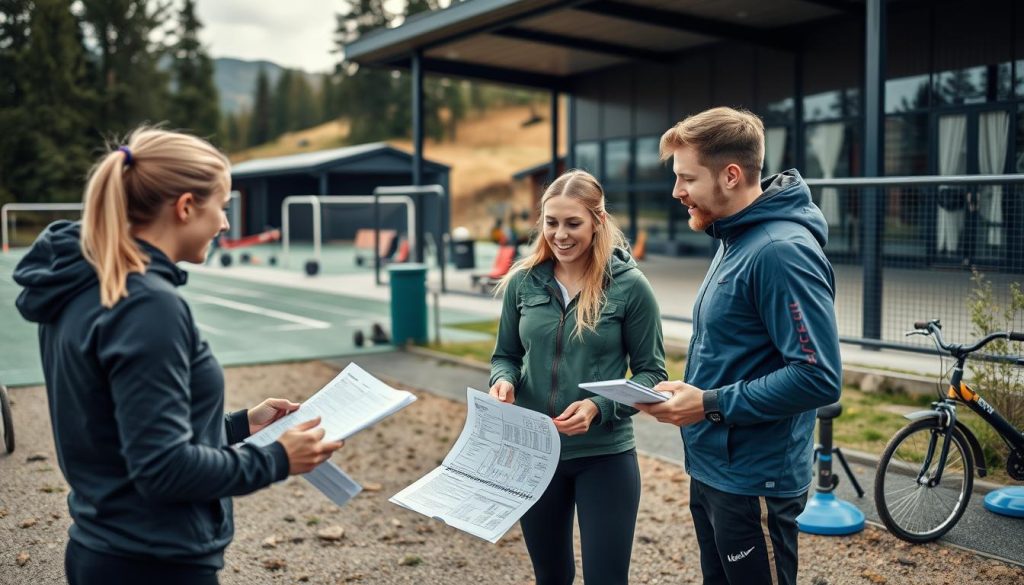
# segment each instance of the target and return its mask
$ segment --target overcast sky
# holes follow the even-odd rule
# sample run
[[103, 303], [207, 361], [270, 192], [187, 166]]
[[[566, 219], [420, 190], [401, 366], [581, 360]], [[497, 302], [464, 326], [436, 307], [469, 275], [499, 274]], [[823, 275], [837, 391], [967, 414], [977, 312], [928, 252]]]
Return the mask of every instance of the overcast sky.
[[[248, 60], [268, 60], [283, 66], [303, 69], [310, 72], [320, 72], [332, 70], [339, 57], [328, 52], [334, 47], [333, 34], [336, 23], [336, 14], [346, 7], [344, 0], [197, 0], [197, 13], [204, 26], [201, 37], [212, 57], [233, 57]], [[391, 0], [401, 7], [405, 0]]]

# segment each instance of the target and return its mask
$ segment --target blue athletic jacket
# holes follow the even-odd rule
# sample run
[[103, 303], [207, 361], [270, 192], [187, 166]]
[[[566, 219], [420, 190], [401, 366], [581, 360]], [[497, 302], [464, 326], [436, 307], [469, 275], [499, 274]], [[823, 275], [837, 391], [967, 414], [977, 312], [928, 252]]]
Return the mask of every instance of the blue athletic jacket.
[[795, 169], [764, 179], [763, 193], [750, 207], [713, 223], [705, 232], [722, 242], [698, 293], [693, 312], [693, 330], [684, 377], [686, 382], [704, 390], [705, 410], [718, 408], [724, 419], [721, 423], [703, 422], [682, 428], [687, 472], [694, 478], [724, 492], [746, 495], [789, 497], [802, 494], [811, 484], [815, 409], [840, 399], [841, 366], [834, 306], [835, 281], [832, 267], [821, 249], [827, 241], [827, 226], [821, 212], [812, 204], [809, 189]]
[[276, 442], [265, 447], [229, 446], [249, 435], [245, 410], [224, 418], [224, 380], [222, 370], [199, 332], [188, 305], [176, 290], [188, 276], [155, 247], [139, 242], [151, 260], [144, 274], [132, 273], [127, 278], [128, 296], [109, 309], [101, 307], [96, 273], [81, 254], [79, 224], [63, 221], [50, 225], [16, 267], [14, 278], [24, 288], [16, 302], [23, 317], [37, 323], [53, 433], [59, 465], [71, 488], [68, 501], [71, 518], [70, 538], [93, 551], [120, 556], [150, 558], [217, 568], [223, 566], [223, 552], [233, 536], [231, 496], [249, 493], [288, 476], [289, 462], [282, 445]]

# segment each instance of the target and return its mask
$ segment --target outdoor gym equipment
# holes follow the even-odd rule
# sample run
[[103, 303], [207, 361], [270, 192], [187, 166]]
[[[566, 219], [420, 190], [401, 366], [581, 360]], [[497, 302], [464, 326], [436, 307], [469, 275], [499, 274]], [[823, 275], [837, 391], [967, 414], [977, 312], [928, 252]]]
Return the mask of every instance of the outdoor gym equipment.
[[[1024, 341], [1024, 332], [998, 332], [990, 334], [968, 346], [944, 343], [939, 319], [916, 323], [908, 335], [923, 335], [932, 337], [940, 356], [947, 354], [956, 360], [945, 396], [941, 394], [930, 410], [918, 411], [905, 415], [911, 422], [895, 434], [883, 452], [876, 475], [874, 495], [879, 516], [890, 531], [903, 540], [917, 543], [933, 541], [948, 532], [958, 521], [966, 509], [972, 492], [974, 474], [985, 478], [987, 470], [981, 445], [970, 429], [957, 418], [957, 403], [965, 405], [998, 433], [1010, 450], [1006, 465], [1009, 476], [1016, 481], [1024, 480], [1024, 434], [1009, 422], [975, 390], [963, 382], [964, 365], [969, 356], [995, 340]], [[1024, 515], [1024, 494], [1020, 488], [1004, 488], [990, 493], [986, 499], [986, 508], [994, 512], [1016, 516]], [[1024, 365], [1024, 359], [988, 356], [992, 359]]]
[[798, 527], [803, 532], [822, 535], [844, 535], [856, 533], [863, 529], [866, 517], [855, 505], [837, 498], [833, 492], [839, 483], [839, 478], [832, 473], [832, 455], [837, 457], [860, 498], [864, 497], [864, 492], [849, 467], [839, 447], [833, 446], [832, 437], [833, 420], [841, 414], [843, 408], [839, 402], [817, 409], [817, 417], [819, 421], [819, 444], [815, 447], [814, 455], [818, 468], [818, 480], [815, 495], [809, 500], [805, 509], [797, 518]]
[[[281, 231], [276, 229], [271, 229], [258, 234], [237, 238], [221, 237], [218, 246], [223, 251], [220, 256], [221, 265], [228, 268], [232, 263], [232, 258], [229, 252], [231, 250], [241, 249], [266, 243], [281, 240]], [[245, 264], [251, 262], [251, 255], [243, 252], [240, 256], [240, 263]], [[276, 257], [272, 254], [268, 261], [272, 264], [276, 264]]]
[[6, 387], [0, 382], [0, 420], [2, 423], [3, 438], [5, 449], [7, 453], [12, 453], [15, 448], [15, 436], [13, 424], [13, 418], [8, 393]]
[[2, 250], [5, 254], [9, 252], [8, 216], [10, 212], [25, 211], [81, 211], [84, 205], [80, 203], [8, 203], [0, 207], [0, 240], [2, 243]]

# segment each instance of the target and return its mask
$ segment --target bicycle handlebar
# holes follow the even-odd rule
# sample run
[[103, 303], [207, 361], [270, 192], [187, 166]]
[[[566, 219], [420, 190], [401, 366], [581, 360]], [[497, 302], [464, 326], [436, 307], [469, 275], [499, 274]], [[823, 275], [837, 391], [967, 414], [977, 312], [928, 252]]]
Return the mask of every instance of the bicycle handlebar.
[[939, 319], [928, 321], [918, 321], [914, 323], [915, 330], [926, 330], [928, 335], [933, 335], [939, 347], [944, 350], [955, 356], [965, 356], [976, 351], [995, 340], [1000, 339], [1007, 339], [1013, 341], [1024, 341], [1024, 332], [996, 332], [988, 335], [969, 346], [945, 343], [941, 334], [941, 325]]

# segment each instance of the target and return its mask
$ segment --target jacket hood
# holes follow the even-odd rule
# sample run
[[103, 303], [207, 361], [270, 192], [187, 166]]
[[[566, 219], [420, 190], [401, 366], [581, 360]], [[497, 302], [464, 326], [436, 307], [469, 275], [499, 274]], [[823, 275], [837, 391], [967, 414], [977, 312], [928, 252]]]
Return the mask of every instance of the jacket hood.
[[[17, 309], [26, 320], [39, 323], [45, 323], [54, 321], [67, 303], [83, 291], [98, 284], [95, 270], [84, 257], [81, 248], [81, 223], [62, 220], [50, 225], [41, 233], [28, 252], [18, 263], [13, 274], [14, 281], [23, 288], [16, 301]], [[177, 267], [157, 248], [140, 240], [136, 240], [142, 249], [151, 258], [146, 270], [160, 275], [175, 285], [185, 284], [187, 274]]]
[[734, 215], [717, 220], [704, 231], [713, 237], [727, 241], [754, 225], [771, 221], [789, 221], [806, 227], [822, 247], [826, 246], [828, 233], [827, 224], [822, 213], [812, 202], [810, 190], [796, 169], [791, 169], [766, 178], [761, 183], [762, 194], [749, 206]]

